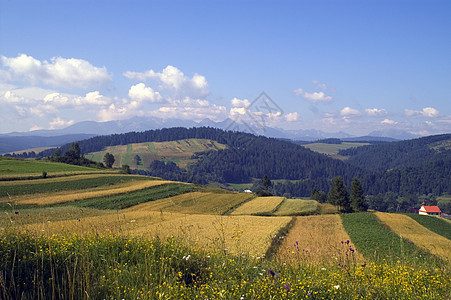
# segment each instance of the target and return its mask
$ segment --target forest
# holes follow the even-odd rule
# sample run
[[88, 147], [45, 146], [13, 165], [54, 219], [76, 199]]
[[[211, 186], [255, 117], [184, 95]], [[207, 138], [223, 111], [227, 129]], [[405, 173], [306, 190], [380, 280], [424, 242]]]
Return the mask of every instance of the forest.
[[[332, 185], [333, 178], [341, 176], [345, 185], [349, 187], [353, 178], [359, 178], [365, 195], [388, 199], [394, 194], [398, 197], [410, 198], [422, 195], [436, 195], [451, 194], [451, 149], [450, 145], [451, 135], [439, 135], [404, 141], [379, 143], [340, 151], [340, 155], [350, 157], [344, 161], [333, 159], [325, 155], [314, 152], [290, 141], [206, 127], [199, 128], [173, 128], [95, 137], [78, 142], [82, 153], [97, 151], [109, 146], [152, 141], [156, 142], [195, 138], [210, 139], [229, 146], [223, 150], [197, 153], [192, 157], [196, 161], [185, 169], [170, 161], [153, 161], [146, 171], [131, 170], [135, 173], [161, 177], [170, 180], [176, 180], [202, 184], [213, 182], [224, 183], [250, 183], [261, 178], [265, 175], [276, 181], [272, 187], [272, 194], [309, 197], [313, 189], [327, 193]], [[55, 150], [47, 150], [36, 156], [51, 156]], [[59, 151], [64, 153], [70, 149], [70, 143], [61, 147]], [[338, 143], [335, 138], [327, 142]]]

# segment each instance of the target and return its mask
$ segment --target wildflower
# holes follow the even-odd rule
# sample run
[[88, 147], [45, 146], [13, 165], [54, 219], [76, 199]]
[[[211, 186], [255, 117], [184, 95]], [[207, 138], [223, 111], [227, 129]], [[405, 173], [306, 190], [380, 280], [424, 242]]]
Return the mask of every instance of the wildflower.
[[335, 285], [333, 286], [335, 289], [339, 289], [340, 287], [340, 285]]
[[349, 249], [353, 254], [355, 250], [351, 247]]
[[274, 277], [276, 274], [274, 271], [275, 270], [269, 269], [267, 273], [267, 275]]
[[20, 213], [19, 212], [17, 209], [15, 212], [16, 215]]
[[286, 290], [288, 292], [291, 290], [289, 281], [286, 285], [283, 285], [283, 286]]

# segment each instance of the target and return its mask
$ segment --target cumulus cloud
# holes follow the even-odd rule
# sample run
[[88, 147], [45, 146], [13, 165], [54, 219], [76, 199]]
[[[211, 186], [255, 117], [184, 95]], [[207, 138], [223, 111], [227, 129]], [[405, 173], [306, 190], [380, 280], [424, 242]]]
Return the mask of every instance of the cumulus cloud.
[[136, 72], [128, 71], [123, 74], [126, 77], [134, 80], [145, 81], [149, 79], [156, 80], [159, 84], [158, 88], [164, 90], [170, 90], [175, 91], [178, 95], [182, 95], [195, 98], [201, 98], [206, 97], [209, 93], [208, 83], [205, 77], [196, 73], [191, 78], [185, 75], [184, 73], [174, 66], [169, 65], [161, 71], [163, 72], [156, 72], [152, 69], [144, 72]]
[[74, 120], [64, 120], [59, 117], [55, 118], [49, 123], [50, 127], [50, 129], [57, 129], [66, 127], [72, 125], [74, 122]]
[[323, 90], [327, 90], [327, 88], [328, 88], [326, 84], [322, 83], [321, 82], [317, 80], [313, 80], [312, 83], [317, 87]]
[[373, 108], [367, 108], [369, 109], [365, 109], [366, 114], [370, 116], [384, 116], [388, 114], [387, 110], [383, 109]]
[[439, 116], [440, 114], [438, 110], [434, 108], [430, 107], [425, 107], [420, 111], [405, 109], [405, 115], [409, 117], [425, 117], [434, 118]]
[[390, 125], [395, 125], [399, 123], [393, 120], [388, 119], [384, 119], [384, 120], [380, 122], [381, 124]]
[[298, 113], [296, 112], [292, 112], [294, 113], [289, 113], [284, 115], [286, 121], [290, 122], [297, 121], [298, 119]]
[[238, 98], [233, 98], [231, 101], [231, 103], [232, 107], [237, 108], [245, 108], [250, 106], [251, 104], [249, 100], [245, 99], [242, 100]]
[[357, 110], [349, 107], [344, 107], [340, 112], [341, 115], [345, 117], [353, 116], [357, 116], [361, 114], [360, 111]]
[[311, 102], [317, 103], [320, 102], [330, 102], [333, 100], [332, 96], [329, 96], [327, 95], [323, 92], [316, 92], [310, 93], [306, 92], [301, 88], [294, 90], [295, 95], [299, 96]]
[[128, 94], [130, 98], [131, 99], [137, 101], [148, 101], [154, 103], [159, 102], [163, 99], [159, 92], [154, 91], [152, 88], [147, 86], [143, 83], [139, 83], [137, 84], [132, 86], [129, 90]]
[[25, 54], [21, 54], [16, 57], [9, 57], [1, 56], [2, 65], [8, 69], [3, 71], [2, 77], [10, 78], [8, 80], [25, 80], [34, 85], [39, 84], [44, 84], [56, 87], [73, 88], [83, 88], [102, 85], [112, 80], [112, 75], [108, 73], [106, 67], [96, 67], [87, 61], [82, 59], [55, 57], [51, 58], [50, 61], [45, 60], [41, 61]]

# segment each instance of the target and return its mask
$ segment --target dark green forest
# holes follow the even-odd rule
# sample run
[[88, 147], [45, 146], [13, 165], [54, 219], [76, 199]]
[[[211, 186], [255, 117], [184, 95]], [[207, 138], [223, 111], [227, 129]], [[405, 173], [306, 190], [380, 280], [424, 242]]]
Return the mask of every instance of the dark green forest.
[[[132, 143], [169, 141], [192, 138], [211, 139], [228, 146], [225, 150], [196, 153], [193, 157], [197, 161], [184, 169], [180, 168], [173, 162], [154, 161], [148, 167], [148, 171], [133, 170], [131, 172], [161, 177], [170, 180], [184, 181], [199, 184], [207, 184], [211, 182], [228, 183], [250, 183], [267, 175], [273, 180], [277, 180], [270, 189], [275, 195], [310, 196], [313, 189], [326, 193], [331, 189], [334, 177], [341, 176], [346, 187], [350, 187], [353, 178], [359, 178], [364, 194], [373, 196], [386, 202], [385, 209], [401, 205], [390, 203], [394, 201], [401, 202], [405, 199], [418, 202], [421, 195], [437, 196], [451, 193], [451, 135], [440, 135], [405, 141], [382, 143], [339, 151], [341, 155], [348, 156], [349, 160], [341, 161], [312, 151], [289, 141], [206, 127], [199, 128], [173, 128], [95, 137], [78, 142], [82, 154], [101, 150], [106, 146], [123, 145]], [[70, 148], [69, 143], [58, 150], [65, 154]], [[368, 204], [370, 209], [379, 205], [376, 200]], [[38, 154], [42, 156], [51, 156], [54, 150]]]

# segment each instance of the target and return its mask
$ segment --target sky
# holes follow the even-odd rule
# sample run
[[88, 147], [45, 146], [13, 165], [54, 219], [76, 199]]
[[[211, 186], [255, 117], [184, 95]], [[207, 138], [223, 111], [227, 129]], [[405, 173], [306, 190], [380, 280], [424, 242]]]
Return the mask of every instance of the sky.
[[287, 129], [316, 129], [328, 132], [346, 132], [352, 135], [365, 135], [376, 130], [401, 130], [420, 135], [451, 133], [451, 1], [384, 0], [252, 1], [156, 1], [112, 0], [44, 1], [0, 0], [0, 133], [63, 128], [81, 121], [107, 121], [143, 117], [173, 118], [200, 121], [206, 118], [219, 122], [227, 118], [247, 122]]

